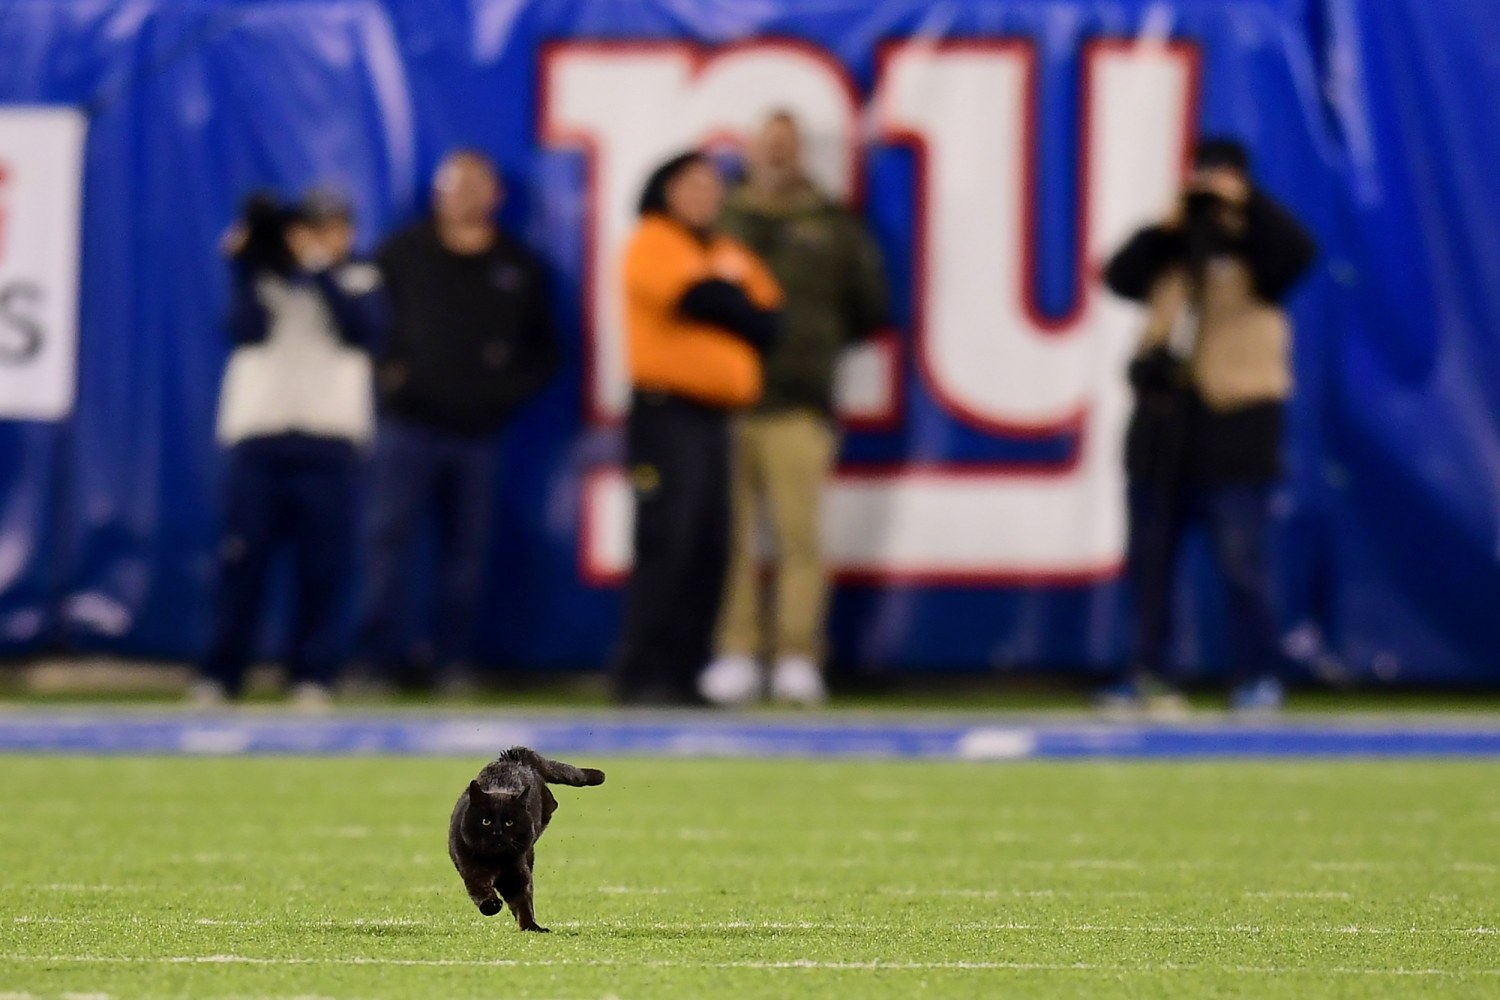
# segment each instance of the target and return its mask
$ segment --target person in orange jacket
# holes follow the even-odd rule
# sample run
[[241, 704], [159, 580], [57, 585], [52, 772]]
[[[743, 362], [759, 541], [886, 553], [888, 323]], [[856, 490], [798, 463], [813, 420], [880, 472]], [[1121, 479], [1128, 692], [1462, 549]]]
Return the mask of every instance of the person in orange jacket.
[[695, 679], [711, 656], [727, 565], [730, 521], [730, 415], [757, 402], [762, 392], [762, 353], [775, 335], [783, 293], [765, 266], [751, 251], [715, 230], [725, 190], [718, 170], [705, 154], [687, 151], [662, 164], [648, 180], [638, 206], [641, 221], [624, 254], [624, 312], [633, 396], [627, 426], [627, 460], [636, 500], [634, 568], [626, 591], [623, 633], [614, 672], [614, 697], [625, 704], [684, 704], [696, 701]]

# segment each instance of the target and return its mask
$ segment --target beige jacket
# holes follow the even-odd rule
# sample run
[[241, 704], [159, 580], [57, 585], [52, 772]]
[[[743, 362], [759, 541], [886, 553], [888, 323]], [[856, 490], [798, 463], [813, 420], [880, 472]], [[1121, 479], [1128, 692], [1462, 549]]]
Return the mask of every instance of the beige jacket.
[[1257, 403], [1284, 400], [1291, 394], [1290, 324], [1282, 308], [1256, 297], [1250, 268], [1240, 257], [1214, 257], [1207, 271], [1201, 324], [1195, 324], [1185, 268], [1174, 267], [1164, 271], [1156, 280], [1147, 299], [1148, 318], [1141, 346], [1142, 352], [1168, 343], [1180, 350], [1197, 328], [1197, 335], [1188, 352], [1191, 377], [1205, 403], [1216, 411], [1226, 411]]

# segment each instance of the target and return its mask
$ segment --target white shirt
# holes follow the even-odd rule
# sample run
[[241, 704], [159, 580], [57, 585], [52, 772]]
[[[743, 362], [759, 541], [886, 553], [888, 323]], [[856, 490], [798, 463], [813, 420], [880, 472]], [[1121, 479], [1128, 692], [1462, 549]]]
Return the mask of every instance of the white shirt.
[[[348, 440], [362, 446], [370, 441], [374, 429], [373, 371], [369, 354], [340, 340], [333, 316], [317, 287], [310, 283], [292, 283], [271, 274], [259, 278], [254, 289], [269, 318], [269, 332], [264, 342], [239, 346], [231, 355], [223, 379], [218, 412], [217, 439], [226, 446], [249, 438], [294, 433]], [[352, 263], [339, 266], [332, 277], [349, 294], [367, 293], [379, 284], [378, 270], [371, 264]]]

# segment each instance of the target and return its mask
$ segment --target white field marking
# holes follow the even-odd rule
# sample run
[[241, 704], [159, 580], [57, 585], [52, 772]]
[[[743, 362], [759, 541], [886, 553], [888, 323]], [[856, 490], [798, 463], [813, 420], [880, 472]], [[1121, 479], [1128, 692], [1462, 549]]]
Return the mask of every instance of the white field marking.
[[915, 843], [919, 837], [917, 831], [909, 830], [886, 831], [868, 830], [859, 831], [859, 839], [869, 842], [886, 843], [900, 843], [904, 844]]
[[[30, 885], [21, 883], [11, 883], [3, 887], [7, 889], [20, 889], [29, 888], [60, 892], [154, 892], [159, 890], [159, 886], [138, 884], [76, 883], [51, 883]], [[242, 884], [211, 882], [205, 887], [230, 891], [244, 891], [246, 887]]]
[[[944, 925], [947, 929], [957, 931], [1008, 931], [1030, 933], [1096, 934], [1244, 934], [1291, 933], [1337, 935], [1404, 936], [1484, 936], [1496, 933], [1494, 928], [1480, 926], [1472, 928], [1363, 927], [1356, 925], [1322, 926], [1245, 924], [1223, 925], [1168, 924], [1156, 925], [1074, 924], [1025, 923], [1012, 921], [956, 921]], [[808, 930], [863, 931], [893, 927], [898, 924], [879, 922], [791, 921], [645, 922], [628, 920], [608, 921], [553, 921], [552, 926], [570, 929], [705, 931], [743, 930]]]
[[[1148, 866], [1141, 861], [1125, 859], [1078, 859], [1056, 860], [1038, 860], [1018, 859], [1013, 863], [1018, 867], [1036, 867], [1045, 868], [1064, 867], [1074, 869], [1089, 869], [1131, 871], [1142, 870]], [[1193, 862], [1184, 860], [1163, 863], [1163, 867], [1182, 867], [1197, 864]]]
[[[201, 853], [169, 855], [165, 860], [171, 863], [211, 865], [220, 864], [259, 863], [266, 856], [247, 853], [231, 853], [201, 852]], [[298, 852], [294, 853], [276, 853], [277, 862], [297, 864], [315, 864], [326, 865], [332, 860], [337, 860], [329, 853]], [[423, 863], [433, 860], [434, 855], [418, 854], [412, 856], [411, 863]]]
[[[998, 931], [1077, 934], [1111, 933], [1132, 934], [1242, 934], [1289, 933], [1374, 936], [1493, 936], [1500, 932], [1495, 927], [1447, 928], [1389, 927], [1236, 924], [1226, 925], [1163, 924], [1159, 925], [1073, 924], [1024, 923], [1012, 921], [957, 921], [946, 926], [954, 931]], [[745, 930], [809, 930], [864, 931], [895, 926], [891, 923], [819, 921], [748, 921], [652, 922], [617, 920], [613, 921], [553, 921], [554, 926], [571, 929], [706, 931]], [[299, 921], [295, 920], [198, 918], [192, 922], [201, 926], [254, 927], [437, 927], [438, 923], [398, 918]], [[90, 918], [16, 918], [18, 922], [41, 922], [91, 925], [97, 922]], [[158, 924], [170, 927], [171, 922], [149, 920], [137, 917], [124, 921], [133, 924]]]
[[[670, 832], [671, 836], [690, 841], [742, 841], [770, 843], [776, 841], [777, 833], [763, 829], [681, 828]], [[574, 833], [572, 840], [655, 840], [661, 837], [660, 832], [649, 830], [610, 829], [587, 835]], [[924, 834], [914, 830], [885, 831], [881, 830], [863, 830], [858, 833], [859, 839], [869, 842], [885, 842], [914, 843]], [[800, 831], [797, 838], [806, 841], [848, 840], [847, 832], [830, 830], [826, 831]], [[1019, 836], [1008, 838], [1001, 835], [995, 838], [999, 842], [1007, 842], [1011, 839], [1023, 839]]]
[[1500, 968], [1461, 970], [1433, 968], [1236, 966], [1168, 963], [1134, 965], [1078, 963], [1040, 963], [989, 961], [945, 961], [923, 962], [881, 961], [825, 961], [813, 960], [696, 962], [664, 960], [623, 961], [592, 959], [573, 960], [563, 959], [407, 959], [376, 957], [266, 957], [221, 954], [204, 956], [102, 956], [0, 955], [0, 961], [29, 963], [211, 965], [309, 966], [444, 967], [504, 968], [531, 967], [691, 968], [696, 969], [895, 971], [968, 970], [1091, 972], [1118, 974], [1164, 972], [1229, 972], [1241, 974], [1451, 977], [1500, 976]]
[[111, 994], [99, 992], [65, 992], [60, 995], [60, 1000], [112, 1000]]
[[1342, 891], [1248, 891], [1243, 894], [1246, 898], [1275, 899], [1326, 899], [1347, 900], [1352, 899], [1352, 894]]
[[312, 927], [335, 928], [370, 927], [409, 927], [436, 926], [432, 922], [399, 918], [356, 918], [348, 920], [328, 919], [310, 920], [280, 920], [259, 918], [239, 919], [198, 918], [192, 922], [201, 926], [255, 927], [282, 927], [291, 928]]
[[895, 888], [887, 887], [879, 890], [883, 894], [903, 896], [930, 896], [991, 899], [1006, 898], [1094, 897], [1115, 898], [1140, 898], [1152, 894], [1143, 890], [1095, 890], [1043, 889], [987, 889], [965, 888]]
[[130, 884], [80, 883], [63, 883], [25, 884], [11, 883], [4, 887], [8, 889], [23, 889], [28, 888], [59, 892], [97, 892], [120, 891], [137, 892], [147, 890], [147, 886]]
[[[348, 927], [404, 927], [439, 926], [433, 922], [399, 918], [355, 918], [347, 920], [329, 919], [316, 920], [251, 918], [245, 919], [196, 918], [186, 922], [197, 926], [306, 928], [311, 927], [337, 928]], [[153, 926], [165, 928], [182, 926], [182, 919], [165, 919], [134, 916], [124, 918], [112, 917], [45, 917], [19, 916], [12, 919], [15, 924], [52, 924], [78, 926], [115, 925]]]
[[1453, 870], [1458, 872], [1492, 874], [1500, 871], [1500, 867], [1492, 863], [1474, 862], [1465, 862], [1461, 861], [1453, 863]]
[[[905, 799], [910, 793], [910, 789], [904, 786], [894, 785], [871, 785], [855, 786], [854, 793], [861, 798], [881, 801]], [[1500, 813], [1497, 813], [1495, 819], [1500, 822]]]
[[624, 895], [662, 895], [679, 891], [661, 887], [634, 887], [622, 885], [605, 885], [597, 888], [598, 892], [607, 894]]
[[35, 995], [28, 992], [0, 992], [0, 1000], [36, 1000]]

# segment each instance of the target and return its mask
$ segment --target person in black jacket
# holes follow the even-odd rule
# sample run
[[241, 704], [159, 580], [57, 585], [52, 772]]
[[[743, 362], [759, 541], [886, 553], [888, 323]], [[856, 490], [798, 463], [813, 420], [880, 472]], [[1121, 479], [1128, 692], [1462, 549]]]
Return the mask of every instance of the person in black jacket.
[[[421, 689], [437, 681], [451, 690], [469, 686], [469, 647], [486, 554], [494, 496], [495, 436], [518, 407], [544, 387], [556, 368], [557, 348], [547, 308], [545, 274], [533, 255], [497, 227], [494, 217], [504, 192], [491, 159], [470, 149], [447, 155], [435, 176], [433, 216], [391, 236], [377, 255], [394, 319], [376, 371], [382, 411], [377, 437], [368, 594], [363, 613], [362, 656], [370, 680]], [[436, 636], [431, 646], [405, 642], [406, 597], [414, 537], [430, 513], [437, 516], [441, 558]]]
[[1131, 674], [1105, 693], [1109, 706], [1139, 701], [1145, 692], [1176, 700], [1163, 681], [1176, 556], [1183, 533], [1195, 522], [1205, 526], [1227, 590], [1233, 707], [1257, 711], [1279, 707], [1283, 698], [1280, 645], [1272, 611], [1268, 544], [1271, 488], [1280, 471], [1279, 448], [1284, 406], [1292, 390], [1290, 323], [1280, 303], [1307, 270], [1316, 252], [1312, 239], [1286, 210], [1250, 182], [1247, 151], [1233, 139], [1208, 139], [1198, 145], [1193, 172], [1170, 218], [1140, 231], [1109, 262], [1103, 276], [1111, 291], [1147, 306], [1146, 329], [1129, 373], [1138, 400], [1126, 441], [1130, 515], [1129, 564], [1137, 615]]

